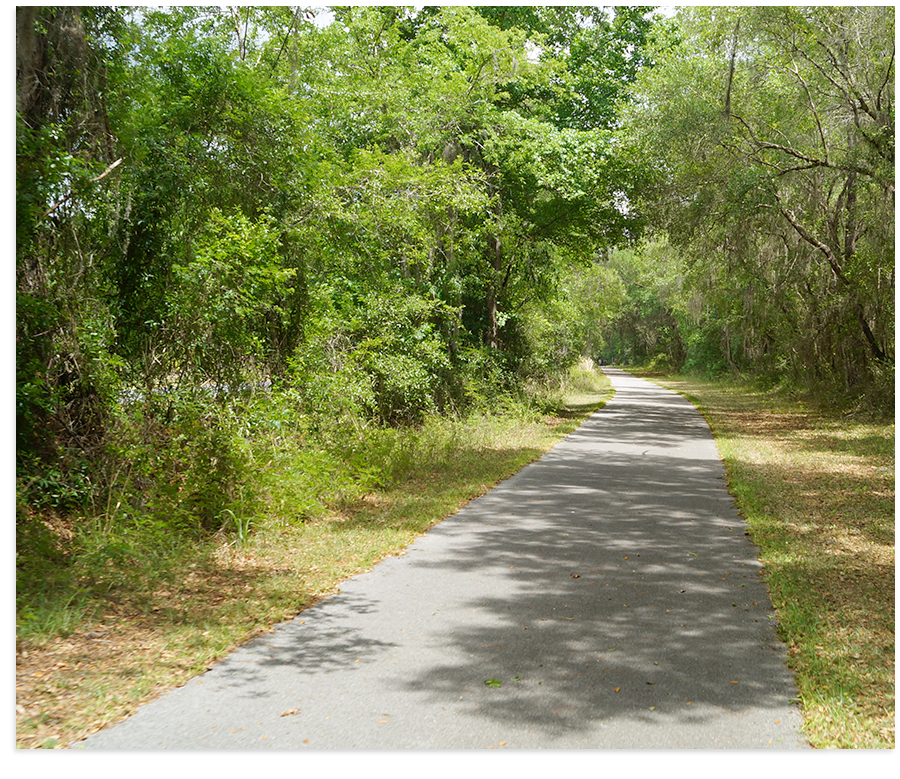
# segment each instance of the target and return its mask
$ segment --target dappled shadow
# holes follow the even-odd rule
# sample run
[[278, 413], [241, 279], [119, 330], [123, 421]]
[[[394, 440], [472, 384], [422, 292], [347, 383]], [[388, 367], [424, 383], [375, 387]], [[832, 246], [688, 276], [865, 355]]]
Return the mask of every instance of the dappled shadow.
[[889, 433], [886, 428], [883, 432], [873, 432], [853, 437], [838, 437], [826, 431], [816, 431], [813, 426], [809, 433], [802, 438], [802, 448], [815, 452], [844, 453], [863, 459], [879, 459], [893, 462], [895, 440], [892, 427]]
[[[313, 741], [320, 748], [470, 748], [501, 743], [520, 748], [597, 748], [798, 746], [798, 714], [790, 702], [796, 692], [777, 639], [755, 549], [724, 485], [724, 474], [706, 423], [680, 396], [618, 378], [615, 399], [544, 456], [420, 537], [405, 553], [345, 582], [340, 591], [242, 648], [160, 705], [156, 716], [142, 710], [117, 733], [96, 739], [97, 745], [261, 745], [296, 747]], [[162, 719], [169, 732], [159, 741]]]
[[[307, 621], [301, 616], [276, 626], [272, 632], [253, 640], [221, 661], [205, 675], [205, 682], [223, 690], [227, 689], [238, 698], [256, 698], [278, 696], [281, 690], [268, 684], [267, 675], [274, 669], [293, 668], [310, 674], [340, 670], [355, 662], [363, 662], [392, 647], [393, 643], [367, 637], [358, 630], [348, 627], [339, 619], [331, 618], [327, 612], [319, 616], [315, 623], [299, 633], [296, 628]], [[378, 611], [372, 603], [363, 598], [337, 594], [329, 599], [331, 608], [339, 610], [343, 614], [367, 615]]]
[[[834, 542], [836, 533], [846, 528], [875, 544], [892, 545], [894, 541], [894, 454], [895, 440], [893, 419], [865, 417], [857, 420], [824, 408], [802, 410], [769, 408], [752, 396], [754, 392], [730, 393], [704, 387], [710, 418], [725, 438], [738, 437], [743, 443], [738, 447], [732, 447], [728, 466], [737, 482], [748, 482], [753, 503], [747, 507], [754, 513], [781, 517], [780, 521], [794, 522], [806, 532], [823, 533]], [[666, 385], [691, 391], [690, 383], [666, 381]]]
[[[488, 616], [467, 628], [455, 625], [451, 633], [435, 632], [429, 639], [456, 660], [400, 685], [442, 699], [468, 688], [476, 716], [528, 724], [550, 734], [588, 727], [597, 720], [628, 718], [656, 722], [668, 716], [683, 722], [699, 721], [715, 712], [783, 705], [793, 694], [770, 624], [771, 616], [752, 545], [745, 538], [742, 525], [708, 463], [689, 459], [674, 461], [658, 454], [636, 472], [634, 464], [601, 458], [593, 462], [567, 448], [546, 461], [557, 483], [551, 493], [533, 465], [504, 499], [495, 492], [464, 515], [468, 541], [455, 543], [452, 554], [433, 561], [424, 555], [415, 562], [422, 580], [446, 580], [448, 573], [490, 576], [495, 585], [465, 605]], [[501, 680], [500, 688], [484, 688], [485, 677]], [[495, 596], [496, 577], [502, 577], [505, 596]]]
[[[783, 711], [795, 693], [774, 628], [756, 554], [724, 485], [724, 474], [705, 421], [685, 399], [642, 385], [629, 388], [541, 459], [432, 530], [403, 557], [384, 561], [373, 574], [348, 582], [345, 591], [301, 616], [311, 620], [304, 630], [285, 633], [285, 641], [264, 636], [267, 657], [230, 665], [231, 680], [256, 695], [254, 675], [278, 666], [302, 669], [303, 674], [330, 674], [355, 665], [361, 675], [376, 674], [394, 694], [412, 694], [424, 710], [448, 709], [477, 728], [479, 722], [516, 731], [528, 730], [548, 746], [607, 723], [687, 728], [760, 710]], [[389, 624], [416, 632], [413, 658], [400, 628], [391, 636]], [[723, 730], [724, 744], [736, 735]]]

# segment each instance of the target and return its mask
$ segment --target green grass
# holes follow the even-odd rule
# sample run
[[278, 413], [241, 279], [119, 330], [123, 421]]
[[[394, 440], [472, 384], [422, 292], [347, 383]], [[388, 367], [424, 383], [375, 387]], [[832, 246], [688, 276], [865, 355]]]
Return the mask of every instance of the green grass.
[[647, 376], [693, 400], [711, 424], [727, 473], [729, 486], [756, 542], [778, 618], [780, 634], [789, 649], [789, 661], [798, 685], [807, 736], [819, 748], [894, 748], [895, 703], [894, 642], [895, 599], [894, 512], [894, 420], [845, 414], [754, 387], [746, 383], [705, 382], [693, 378]]
[[400, 431], [359, 429], [355, 438], [327, 452], [315, 452], [286, 437], [259, 441], [253, 453], [265, 501], [254, 501], [255, 513], [239, 534], [233, 516], [224, 515], [225, 530], [211, 540], [180, 538], [153, 524], [131, 527], [127, 535], [106, 517], [64, 519], [44, 516], [59, 537], [69, 537], [67, 555], [43, 554], [48, 544], [43, 531], [22, 538], [17, 644], [17, 745], [21, 748], [59, 748], [127, 715], [162, 691], [183, 683], [239, 644], [333, 592], [345, 578], [369, 569], [387, 555], [397, 554], [430, 527], [544, 453], [613, 395], [608, 380], [595, 374], [562, 389], [547, 415], [511, 403], [503, 415], [474, 415], [464, 419], [429, 419], [422, 427]]

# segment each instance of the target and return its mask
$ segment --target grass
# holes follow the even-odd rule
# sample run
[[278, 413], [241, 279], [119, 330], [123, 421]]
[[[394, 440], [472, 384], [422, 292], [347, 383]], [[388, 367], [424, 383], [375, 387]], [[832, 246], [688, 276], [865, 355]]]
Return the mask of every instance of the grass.
[[[393, 442], [404, 454], [391, 479], [330, 503], [301, 521], [285, 521], [290, 512], [279, 501], [240, 532], [222, 533], [210, 542], [176, 543], [150, 529], [122, 549], [120, 558], [106, 556], [103, 566], [85, 567], [71, 561], [40, 572], [53, 585], [27, 592], [29, 603], [19, 603], [16, 672], [16, 741], [18, 748], [62, 748], [130, 714], [162, 692], [184, 683], [235, 647], [336, 590], [341, 581], [402, 550], [427, 529], [540, 456], [613, 395], [607, 379], [596, 376], [591, 383], [582, 378], [551, 415], [521, 414], [473, 417], [466, 420], [435, 420]], [[80, 529], [91, 522], [69, 523], [58, 517], [42, 517], [58, 537], [67, 537], [77, 548]], [[290, 481], [291, 458], [278, 461], [279, 472], [268, 476]]]
[[797, 681], [807, 737], [818, 748], [893, 748], [895, 744], [894, 622], [895, 618], [894, 491], [894, 421], [845, 414], [740, 383], [705, 382], [693, 378], [647, 376], [693, 400], [709, 421], [725, 465], [729, 486], [756, 542], [778, 618], [780, 634], [789, 649], [789, 662]]

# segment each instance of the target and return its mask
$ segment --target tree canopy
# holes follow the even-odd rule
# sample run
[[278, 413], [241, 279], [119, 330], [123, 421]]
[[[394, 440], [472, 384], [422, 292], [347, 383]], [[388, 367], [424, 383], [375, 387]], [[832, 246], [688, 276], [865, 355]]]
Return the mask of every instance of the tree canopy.
[[626, 123], [642, 156], [653, 161], [654, 184], [642, 194], [644, 210], [683, 257], [686, 283], [680, 303], [691, 303], [690, 319], [705, 328], [724, 365], [811, 381], [850, 393], [893, 384], [894, 316], [894, 10], [889, 7], [693, 8], [677, 16], [678, 41], [659, 54], [658, 67], [643, 71]]
[[584, 356], [783, 377], [885, 405], [893, 397], [894, 303], [894, 13], [892, 7], [690, 7], [667, 19], [648, 6], [331, 7], [326, 16], [305, 7], [41, 7], [16, 9], [16, 136], [17, 448], [19, 473], [64, 472], [66, 484], [96, 485], [104, 480], [88, 465], [109, 450], [127, 420], [166, 424], [188, 408], [186, 398], [227, 407], [241, 386], [286, 390], [309, 419], [348, 414], [378, 425], [414, 424], [428, 414], [457, 412], [548, 380]]

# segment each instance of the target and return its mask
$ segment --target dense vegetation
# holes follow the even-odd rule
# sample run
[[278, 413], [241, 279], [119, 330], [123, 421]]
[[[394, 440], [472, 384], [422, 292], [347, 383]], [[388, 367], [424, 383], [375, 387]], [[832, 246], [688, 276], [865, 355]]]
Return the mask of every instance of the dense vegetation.
[[[577, 369], [584, 357], [756, 382], [760, 406], [743, 383], [726, 393], [693, 382], [713, 419], [739, 500], [763, 555], [817, 745], [892, 745], [893, 542], [891, 500], [894, 385], [894, 9], [885, 7], [693, 7], [666, 18], [649, 7], [177, 7], [40, 7], [16, 8], [16, 577], [19, 660], [27, 671], [19, 743], [52, 745], [114, 717], [268, 623], [314, 599], [547, 447], [563, 415], [575, 419], [603, 397], [597, 376]], [[829, 413], [786, 416], [767, 399], [773, 387], [815, 392]], [[84, 668], [113, 622], [119, 636], [108, 657]], [[586, 395], [581, 410], [560, 413], [561, 398], [576, 382]]]
[[736, 370], [815, 387], [836, 399], [856, 397], [864, 407], [893, 407], [894, 297], [894, 8], [758, 8], [697, 8], [679, 13], [678, 42], [660, 55], [657, 67], [643, 71], [638, 95], [624, 121], [653, 172], [651, 185], [640, 193], [642, 208], [661, 236], [629, 278], [631, 316], [619, 317], [617, 343], [630, 348], [637, 359], [662, 355], [672, 364], [710, 372]]
[[263, 504], [283, 506], [282, 522], [302, 522], [342, 495], [357, 495], [386, 480], [390, 449], [431, 418], [539, 407], [584, 355], [715, 373], [732, 370], [806, 387], [869, 412], [893, 408], [894, 294], [894, 20], [892, 7], [695, 8], [664, 20], [647, 7], [334, 7], [325, 18], [295, 7], [17, 7], [16, 370], [17, 569], [19, 621], [33, 620], [58, 571], [90, 558], [94, 570], [129, 572], [135, 546], [248, 531]]
[[[199, 537], [252, 522], [258, 507], [291, 492], [285, 521], [301, 521], [322, 506], [323, 496], [377, 482], [378, 429], [420, 425], [430, 415], [459, 415], [535, 402], [580, 358], [595, 322], [598, 251], [635, 238], [640, 219], [619, 209], [639, 175], [616, 150], [618, 106], [644, 61], [652, 24], [647, 8], [622, 9], [614, 15], [600, 9], [336, 8], [326, 24], [301, 7], [206, 8], [22, 7], [17, 9], [17, 518], [21, 577], [42, 580], [28, 565], [36, 551], [58, 559], [56, 542], [43, 534], [49, 516], [78, 539], [89, 526], [102, 528], [101, 554], [124, 566], [129, 534]], [[295, 453], [287, 478], [260, 479], [260, 457], [273, 470]], [[580, 296], [560, 294], [566, 285], [579, 287]]]

